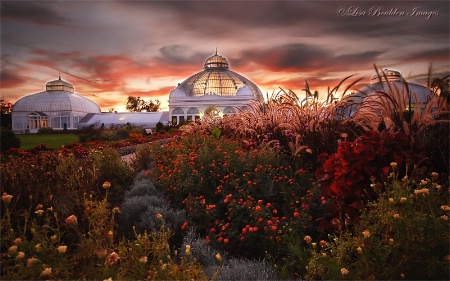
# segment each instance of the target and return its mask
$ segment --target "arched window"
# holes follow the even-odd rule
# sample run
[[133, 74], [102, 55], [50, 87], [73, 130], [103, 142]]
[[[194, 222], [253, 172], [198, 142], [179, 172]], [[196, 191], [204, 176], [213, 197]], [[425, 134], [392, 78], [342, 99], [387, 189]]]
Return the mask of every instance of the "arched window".
[[173, 108], [172, 114], [178, 114], [176, 115], [184, 114], [184, 113], [183, 109], [179, 108], [175, 108], [174, 110]]
[[236, 112], [236, 111], [233, 107], [227, 106], [229, 107], [225, 107], [223, 111], [224, 116], [225, 115], [230, 114], [235, 114]]

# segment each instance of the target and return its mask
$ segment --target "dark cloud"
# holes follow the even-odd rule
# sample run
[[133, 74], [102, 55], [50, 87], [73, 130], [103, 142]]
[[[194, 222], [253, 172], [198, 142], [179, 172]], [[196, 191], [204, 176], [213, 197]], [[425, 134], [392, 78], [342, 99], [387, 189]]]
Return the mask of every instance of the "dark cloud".
[[11, 71], [4, 69], [2, 69], [0, 73], [0, 82], [1, 88], [12, 88], [24, 85], [27, 81], [27, 79], [26, 78]]
[[169, 64], [182, 65], [191, 64], [195, 64], [205, 59], [208, 55], [204, 53], [195, 52], [190, 49], [190, 47], [182, 45], [170, 45], [159, 48], [159, 51], [162, 56], [162, 58], [165, 62]]
[[311, 72], [320, 73], [324, 76], [325, 71], [344, 71], [354, 69], [363, 65], [371, 65], [380, 56], [385, 53], [382, 51], [363, 51], [355, 53], [340, 55], [334, 55], [332, 50], [329, 50], [321, 46], [309, 44], [288, 44], [260, 50], [250, 49], [244, 50], [239, 57], [230, 59], [233, 66], [238, 69], [249, 70], [246, 65], [254, 63], [255, 69], [261, 67], [267, 70], [278, 72], [303, 72], [307, 71]]
[[54, 26], [65, 26], [71, 23], [71, 22], [68, 18], [61, 15], [47, 5], [47, 3], [43, 4], [39, 2], [31, 1], [3, 1], [1, 4], [1, 16], [4, 18], [8, 18], [17, 20], [41, 25]]
[[245, 64], [254, 63], [272, 71], [299, 71], [311, 68], [319, 67], [330, 59], [330, 54], [323, 48], [319, 46], [306, 44], [286, 44], [288, 45], [277, 46], [265, 49], [252, 49], [244, 50], [239, 58], [231, 59], [231, 63], [239, 67]]

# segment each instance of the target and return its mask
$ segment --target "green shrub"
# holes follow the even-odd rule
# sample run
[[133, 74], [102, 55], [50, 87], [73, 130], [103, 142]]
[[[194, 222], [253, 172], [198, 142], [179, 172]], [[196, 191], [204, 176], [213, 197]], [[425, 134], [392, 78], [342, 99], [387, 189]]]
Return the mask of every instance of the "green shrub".
[[448, 214], [450, 210], [448, 188], [436, 183], [437, 173], [432, 173], [431, 177], [418, 181], [406, 177], [402, 179], [397, 178], [398, 174], [394, 164], [385, 192], [380, 195], [378, 200], [370, 202], [365, 212], [361, 215], [360, 222], [351, 228], [349, 224], [341, 222], [341, 231], [334, 237], [330, 235], [328, 241], [315, 241], [316, 246], [311, 248], [313, 255], [309, 263], [306, 278], [310, 280], [324, 279], [329, 280], [345, 279], [360, 280], [396, 280], [403, 279], [426, 280], [446, 280], [449, 275], [449, 238], [448, 233], [449, 227]]
[[19, 138], [17, 138], [13, 131], [9, 129], [2, 127], [1, 130], [1, 141], [0, 139], [1, 147], [1, 152], [5, 152], [10, 149], [13, 148], [19, 148], [21, 143]]

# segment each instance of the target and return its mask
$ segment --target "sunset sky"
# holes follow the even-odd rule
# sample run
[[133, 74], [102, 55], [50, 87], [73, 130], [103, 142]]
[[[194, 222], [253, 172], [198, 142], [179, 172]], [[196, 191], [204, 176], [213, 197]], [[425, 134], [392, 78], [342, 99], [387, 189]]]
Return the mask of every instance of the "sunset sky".
[[76, 92], [98, 103], [104, 112], [112, 108], [124, 112], [128, 95], [161, 100], [163, 110], [168, 109], [168, 95], [173, 88], [191, 75], [203, 70], [204, 61], [217, 51], [230, 62], [230, 69], [243, 75], [257, 84], [264, 94], [278, 91], [280, 87], [304, 96], [305, 79], [312, 90], [318, 90], [323, 97], [329, 87], [334, 87], [349, 74], [364, 79], [360, 85], [367, 84], [374, 73], [374, 66], [399, 70], [408, 81], [425, 85], [430, 62], [435, 78], [449, 74], [449, 1], [239, 1], [13, 1], [1, 0], [1, 97], [13, 103], [23, 96], [43, 91], [47, 82], [58, 78], [59, 73], [62, 79], [73, 84]]

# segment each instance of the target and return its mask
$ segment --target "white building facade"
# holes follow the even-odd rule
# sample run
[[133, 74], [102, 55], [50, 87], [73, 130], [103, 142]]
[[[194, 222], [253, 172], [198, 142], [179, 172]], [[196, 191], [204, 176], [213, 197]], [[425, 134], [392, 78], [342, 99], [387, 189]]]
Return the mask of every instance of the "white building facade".
[[11, 112], [12, 124], [12, 128], [15, 133], [37, 133], [40, 128], [51, 128], [55, 130], [73, 129], [77, 129], [80, 121], [84, 117], [89, 113], [100, 113], [101, 111], [98, 105], [93, 101], [75, 93], [73, 85], [60, 79], [46, 83], [46, 91], [26, 96], [18, 100], [14, 105]]
[[195, 74], [188, 78], [171, 91], [169, 98], [169, 122], [174, 125], [187, 121], [199, 119], [205, 115], [215, 115], [222, 116], [236, 113], [239, 108], [245, 110], [247, 104], [254, 100], [264, 101], [263, 95], [258, 87], [251, 81], [238, 73], [231, 71], [227, 60], [216, 53], [204, 62], [204, 70]]

